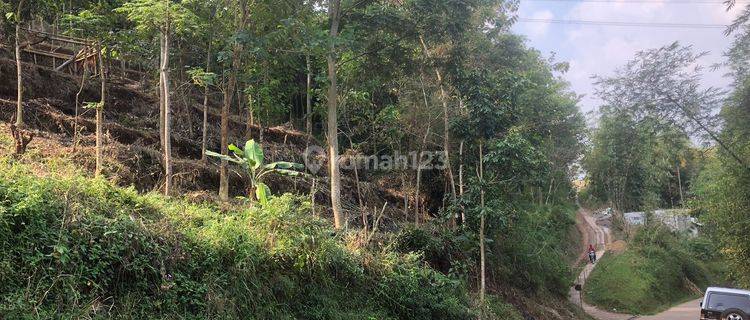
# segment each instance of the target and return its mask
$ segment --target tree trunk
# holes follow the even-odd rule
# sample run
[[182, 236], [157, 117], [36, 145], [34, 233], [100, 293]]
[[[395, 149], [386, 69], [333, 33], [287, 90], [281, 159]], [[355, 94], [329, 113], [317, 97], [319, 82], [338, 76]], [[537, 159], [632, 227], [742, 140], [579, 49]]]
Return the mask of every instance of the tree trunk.
[[337, 74], [336, 57], [334, 39], [338, 36], [340, 0], [329, 0], [330, 33], [331, 39], [329, 50], [327, 57], [328, 71], [328, 76], [330, 84], [327, 97], [328, 111], [327, 127], [329, 150], [329, 170], [330, 180], [331, 202], [334, 218], [334, 225], [335, 229], [341, 229], [343, 226], [343, 215], [340, 196], [341, 196], [340, 176], [338, 164], [338, 155], [337, 100], [338, 94], [337, 89]]
[[73, 151], [75, 154], [78, 144], [78, 140], [79, 128], [78, 128], [80, 109], [80, 94], [82, 93], [88, 73], [89, 69], [84, 62], [82, 73], [81, 82], [79, 90], [76, 94], [75, 103], [74, 129], [73, 136]]
[[169, 29], [163, 34], [164, 50], [161, 69], [163, 75], [164, 103], [164, 141], [165, 147], [164, 151], [165, 171], [165, 187], [164, 191], [166, 196], [169, 196], [172, 188], [172, 172], [171, 139], [171, 126], [170, 103], [169, 69]]
[[[239, 64], [239, 55], [240, 51], [239, 44], [235, 43], [232, 54], [232, 69], [230, 72], [228, 82], [224, 94], [224, 99], [221, 114], [221, 154], [226, 155], [228, 154], [228, 120], [231, 104], [234, 94], [234, 90], [236, 86], [236, 74]], [[227, 166], [228, 164], [226, 160], [221, 160], [220, 171], [220, 183], [219, 194], [220, 200], [225, 202], [229, 200], [228, 171]]]
[[[228, 154], [228, 116], [236, 80], [236, 77], [234, 67], [235, 63], [233, 62], [228, 81], [228, 83], [224, 91], [223, 103], [221, 113], [221, 154], [226, 155]], [[219, 194], [220, 200], [225, 202], [229, 200], [228, 179], [228, 171], [227, 166], [228, 164], [226, 160], [221, 160], [220, 169], [220, 179]], [[234, 50], [233, 55], [233, 60], [235, 60], [237, 55], [237, 50]]]
[[252, 94], [248, 93], [247, 100], [247, 108], [246, 113], [247, 111], [246, 124], [246, 140], [250, 140], [252, 137], [253, 115], [253, 99]]
[[683, 207], [684, 207], [683, 189], [682, 188], [681, 177], [680, 164], [679, 161], [676, 167], [677, 171], [677, 173], [678, 183], [680, 199], [680, 206]]
[[[18, 129], [22, 130], [24, 125], [23, 114], [23, 87], [22, 70], [21, 53], [19, 41], [20, 37], [20, 21], [17, 20], [15, 30], [15, 54], [16, 58], [17, 78], [17, 103], [16, 120], [15, 124]], [[21, 10], [21, 4], [19, 4], [19, 14]], [[16, 18], [20, 19], [20, 15]]]
[[485, 199], [485, 195], [483, 175], [483, 144], [481, 140], [479, 143], [479, 177], [482, 184], [480, 191], [480, 231], [479, 235], [480, 247], [480, 294], [479, 292], [480, 300], [480, 304], [484, 306], [486, 282], [486, 274], [485, 269], [486, 269], [485, 246]]
[[[453, 198], [455, 201], [456, 193], [456, 188], [452, 168], [450, 161], [450, 140], [449, 135], [450, 127], [449, 120], [448, 97], [445, 87], [442, 75], [439, 69], [435, 67], [435, 73], [439, 86], [440, 94], [443, 110], [444, 134], [443, 135], [443, 145], [446, 158], [446, 174], [449, 179]], [[419, 35], [419, 39], [425, 55], [430, 59], [432, 59], [431, 53], [429, 51], [424, 40], [423, 36]]]
[[[166, 147], [165, 140], [164, 122], [165, 116], [164, 79], [164, 75], [162, 69], [164, 53], [165, 48], [165, 44], [163, 35], [160, 35], [160, 54], [159, 77], [159, 101], [160, 105], [159, 114], [159, 126], [160, 146], [163, 153]], [[166, 167], [166, 163], [162, 165]]]
[[[232, 64], [227, 85], [224, 94], [224, 99], [221, 114], [221, 154], [228, 155], [228, 122], [229, 112], [237, 80], [237, 72], [239, 68], [240, 60], [240, 53], [241, 47], [239, 42], [235, 41], [233, 45], [232, 54]], [[219, 196], [221, 201], [226, 202], [229, 200], [229, 193], [227, 161], [221, 159], [220, 170], [220, 177]], [[248, 9], [245, 2], [239, 1], [241, 14], [240, 19], [237, 21], [236, 32], [238, 34], [242, 33], [248, 18]]]
[[[209, 88], [207, 84], [205, 84], [203, 102], [203, 113], [202, 136], [201, 160], [206, 162], [206, 156], [205, 154], [207, 146], [207, 140], [208, 118], [208, 98]], [[206, 73], [210, 72], [211, 52], [211, 41], [209, 41], [207, 52], [206, 61]]]
[[[460, 163], [459, 168], [459, 197], [463, 197], [464, 193], [463, 172], [464, 163], [463, 160], [463, 155], [464, 143], [463, 139], [460, 143], [459, 150], [459, 159]], [[462, 203], [460, 211], [461, 210], [460, 216], [461, 214], [461, 222], [463, 225], [466, 221], [465, 210]]]
[[98, 45], [97, 52], [98, 50], [99, 69], [101, 84], [101, 90], [100, 103], [96, 109], [96, 163], [95, 176], [100, 176], [103, 168], [103, 132], [104, 112], [106, 97], [106, 78], [104, 62], [102, 52], [102, 47]]
[[311, 63], [309, 53], [306, 56], [306, 67], [307, 71], [306, 86], [306, 116], [305, 114], [306, 131], [308, 135], [312, 135], [312, 113], [311, 88], [312, 80], [311, 67]]
[[415, 213], [415, 224], [420, 224], [421, 206], [420, 196], [421, 186], [422, 162], [422, 153], [424, 150], [426, 145], [426, 141], [429, 135], [432, 126], [428, 124], [428, 126], [424, 136], [423, 137], [419, 152], [417, 156], [416, 188], [415, 193]]

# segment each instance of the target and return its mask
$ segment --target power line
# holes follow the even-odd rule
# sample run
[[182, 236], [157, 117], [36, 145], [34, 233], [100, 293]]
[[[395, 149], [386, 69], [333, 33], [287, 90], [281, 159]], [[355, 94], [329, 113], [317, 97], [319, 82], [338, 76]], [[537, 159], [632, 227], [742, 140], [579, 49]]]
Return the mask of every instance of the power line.
[[[624, 1], [612, 0], [523, 0], [521, 1], [542, 2], [569, 2], [592, 3], [606, 3], [629, 4], [697, 4], [719, 4], [724, 5], [726, 1], [722, 0], [671, 0], [667, 1], [653, 0], [628, 0]], [[750, 3], [750, 1], [744, 0], [737, 0], [736, 3], [741, 4], [746, 3]]]
[[670, 23], [648, 22], [635, 22], [613, 21], [601, 21], [579, 20], [544, 19], [526, 18], [518, 18], [518, 22], [541, 23], [566, 24], [571, 25], [583, 25], [606, 26], [637, 27], [667, 28], [698, 29], [725, 29], [726, 25], [714, 24], [705, 24], [683, 23]]

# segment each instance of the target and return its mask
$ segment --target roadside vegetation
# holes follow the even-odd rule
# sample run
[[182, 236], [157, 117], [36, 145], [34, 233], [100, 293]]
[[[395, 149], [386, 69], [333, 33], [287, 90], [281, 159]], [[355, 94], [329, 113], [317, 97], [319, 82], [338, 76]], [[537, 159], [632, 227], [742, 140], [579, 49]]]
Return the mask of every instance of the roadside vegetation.
[[586, 301], [603, 309], [636, 315], [654, 314], [664, 310], [675, 304], [701, 296], [702, 292], [709, 285], [726, 283], [720, 265], [712, 262], [717, 260], [717, 249], [703, 238], [692, 238], [675, 234], [662, 225], [655, 224], [638, 230], [623, 252], [609, 252], [600, 259], [585, 286], [584, 297]]
[[[615, 208], [615, 232], [627, 241], [627, 250], [623, 252], [610, 252], [601, 259], [585, 288], [586, 300], [603, 308], [636, 314], [652, 314], [689, 298], [697, 297], [708, 285], [750, 288], [750, 269], [748, 265], [750, 246], [748, 239], [750, 168], [747, 161], [750, 151], [747, 136], [750, 131], [750, 77], [747, 57], [750, 47], [750, 6], [737, 19], [726, 32], [734, 38], [733, 46], [724, 54], [733, 84], [729, 93], [717, 88], [700, 88], [701, 70], [693, 67], [701, 54], [677, 43], [660, 48], [640, 52], [613, 77], [598, 78], [599, 95], [607, 104], [602, 108], [599, 124], [591, 136], [593, 145], [587, 152], [583, 163], [587, 173], [587, 187], [580, 195], [583, 203]], [[701, 235], [695, 238], [672, 232], [657, 223], [650, 223], [645, 227], [627, 226], [620, 214], [630, 211], [650, 211], [658, 208], [684, 208], [699, 221], [696, 227]], [[695, 139], [707, 142], [702, 145], [694, 144]], [[729, 0], [730, 7], [737, 3]]]
[[[518, 20], [519, 0], [288, 1], [268, 0], [0, 0], [0, 141], [4, 150], [0, 163], [0, 315], [10, 318], [61, 318], [454, 319], [581, 319], [581, 311], [567, 303], [574, 263], [583, 250], [575, 226], [575, 180], [585, 171], [588, 180], [581, 201], [611, 206], [618, 212], [659, 208], [689, 208], [704, 221], [706, 233], [732, 236], [701, 239], [706, 260], [727, 259], [737, 283], [750, 285], [748, 221], [750, 191], [748, 97], [749, 5], [730, 31], [737, 41], [727, 60], [736, 80], [734, 98], [726, 102], [722, 90], [701, 87], [700, 53], [680, 43], [643, 51], [613, 76], [596, 78], [602, 105], [598, 126], [589, 134], [577, 95], [563, 78], [571, 66], [528, 46], [527, 39], [510, 31]], [[672, 233], [650, 227], [630, 236], [630, 250], [603, 260], [590, 289], [595, 303], [646, 313], [683, 298], [713, 280], [711, 269], [700, 261], [692, 245]], [[362, 159], [409, 159], [363, 170], [356, 162]], [[640, 277], [620, 287], [610, 287], [609, 277]], [[632, 297], [615, 291], [632, 285]], [[706, 137], [709, 145], [694, 145], [696, 137]]]
[[729, 265], [732, 278], [740, 287], [750, 289], [750, 236], [750, 153], [750, 78], [750, 62], [747, 58], [750, 54], [750, 7], [746, 7], [743, 15], [738, 17], [733, 25], [734, 43], [727, 53], [727, 65], [731, 71], [730, 75], [733, 80], [732, 91], [720, 113], [724, 125], [719, 134], [720, 138], [732, 148], [716, 148], [710, 155], [710, 162], [702, 172], [694, 189], [696, 195], [695, 206], [701, 218], [707, 225], [706, 230], [720, 246], [722, 255]]
[[[725, 32], [735, 40], [724, 54], [725, 62], [732, 84], [728, 90], [703, 86], [701, 68], [695, 68], [697, 59], [705, 55], [679, 43], [640, 52], [613, 77], [598, 77], [598, 96], [605, 101], [598, 126], [591, 135], [592, 146], [586, 153], [583, 164], [587, 174], [587, 187], [580, 195], [582, 203], [615, 208], [615, 214], [630, 211], [648, 211], [659, 208], [685, 208], [698, 220], [702, 246], [712, 248], [711, 254], [704, 254], [700, 260], [712, 265], [725, 264], [730, 283], [714, 279], [709, 284], [750, 288], [750, 244], [748, 240], [750, 215], [750, 144], [747, 138], [750, 131], [750, 62], [747, 58], [750, 51], [750, 6], [746, 6]], [[650, 262], [663, 254], [644, 255], [643, 245], [669, 250], [665, 245], [675, 245], [675, 252], [684, 252], [684, 245], [672, 241], [661, 243], [642, 242], [631, 244], [632, 250], [620, 256], [604, 258], [599, 268], [607, 268], [619, 277], [632, 276], [635, 280], [628, 285], [646, 289], [656, 284], [651, 279], [667, 282], [670, 277], [660, 278], [656, 270], [670, 271]], [[625, 287], [611, 286], [615, 293], [607, 293], [599, 282], [600, 290], [591, 289], [604, 297], [589, 297], [606, 305], [615, 305], [612, 294], [622, 294], [629, 302], [619, 306], [638, 310], [655, 310], [659, 307], [635, 303], [647, 296], [636, 294], [637, 290], [618, 290]], [[651, 300], [664, 303], [677, 301], [671, 293], [650, 288], [656, 295]], [[734, 1], [726, 1], [730, 9], [739, 4]], [[602, 280], [606, 273], [598, 269], [596, 273]], [[639, 232], [635, 239], [643, 239]], [[614, 221], [623, 221], [621, 216]]]
[[[493, 318], [579, 319], [582, 315], [567, 302], [571, 262], [579, 244], [574, 232], [573, 168], [582, 151], [585, 122], [577, 97], [562, 78], [570, 66], [529, 47], [523, 37], [510, 32], [518, 7], [517, 1], [360, 1], [180, 0], [48, 1], [0, 0], [3, 34], [0, 55], [0, 117], [19, 123], [7, 140], [4, 223], [4, 310], [20, 317], [36, 314], [104, 314], [115, 317], [231, 317], [336, 319]], [[409, 164], [362, 169], [339, 165], [338, 159], [376, 158], [407, 155]], [[51, 163], [79, 168], [66, 175], [43, 167]], [[80, 109], [91, 101], [99, 101], [96, 110]], [[53, 41], [37, 28], [56, 32]], [[305, 154], [307, 148], [320, 147], [320, 154]], [[301, 167], [308, 159], [321, 167]]]
[[[0, 280], [0, 313], [11, 318], [34, 314], [42, 318], [59, 317], [118, 317], [148, 319], [175, 318], [242, 318], [248, 315], [261, 319], [396, 319], [474, 319], [477, 313], [462, 282], [424, 266], [418, 253], [398, 253], [386, 249], [368, 248], [357, 233], [336, 235], [326, 221], [311, 216], [309, 202], [297, 196], [286, 195], [274, 198], [265, 206], [245, 206], [223, 211], [210, 204], [193, 204], [152, 194], [139, 195], [133, 190], [116, 187], [103, 180], [60, 174], [64, 165], [42, 177], [32, 172], [32, 167], [10, 163], [4, 158], [0, 172]], [[517, 311], [504, 307], [498, 318], [510, 317]]]

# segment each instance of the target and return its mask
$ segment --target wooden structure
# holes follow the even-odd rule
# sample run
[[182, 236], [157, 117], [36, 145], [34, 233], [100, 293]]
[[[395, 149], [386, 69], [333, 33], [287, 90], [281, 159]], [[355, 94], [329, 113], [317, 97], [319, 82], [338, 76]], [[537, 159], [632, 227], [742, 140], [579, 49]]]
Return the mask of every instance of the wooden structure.
[[99, 54], [101, 50], [101, 46], [98, 42], [87, 39], [72, 37], [24, 28], [25, 37], [26, 41], [21, 44], [21, 50], [23, 54], [22, 59], [38, 65], [46, 65], [57, 71], [67, 72], [73, 74], [80, 74], [86, 69], [95, 74], [99, 68], [97, 67]]

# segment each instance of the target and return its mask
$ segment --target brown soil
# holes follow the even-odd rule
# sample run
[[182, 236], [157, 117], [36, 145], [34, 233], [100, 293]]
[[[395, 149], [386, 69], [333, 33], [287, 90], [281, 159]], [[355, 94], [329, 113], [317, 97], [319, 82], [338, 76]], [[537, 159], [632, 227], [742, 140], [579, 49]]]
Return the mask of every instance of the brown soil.
[[[158, 130], [158, 101], [149, 85], [138, 81], [114, 77], [109, 83], [105, 112], [105, 175], [123, 186], [134, 186], [141, 192], [161, 189], [163, 182], [163, 173]], [[40, 136], [28, 146], [34, 148], [44, 141], [45, 148], [52, 148], [69, 155], [83, 167], [94, 171], [94, 112], [80, 107], [78, 123], [81, 133], [78, 147], [72, 147], [76, 108], [75, 99], [80, 87], [80, 77], [25, 63], [24, 72], [25, 123]], [[198, 102], [201, 95], [192, 96], [189, 91], [177, 97], [173, 108], [173, 128], [172, 139], [176, 193], [189, 195], [193, 200], [212, 200], [218, 189], [218, 166], [215, 160], [201, 161], [201, 139], [202, 105]], [[250, 135], [258, 140], [262, 132], [264, 152], [268, 161], [292, 161], [302, 163], [304, 150], [309, 145], [324, 145], [313, 137], [299, 131], [281, 126], [268, 128], [255, 125], [250, 128]], [[371, 212], [380, 209], [386, 200], [389, 204], [380, 226], [385, 230], [394, 227], [393, 220], [403, 220], [403, 195], [394, 183], [376, 179], [369, 181], [361, 181], [360, 186], [364, 205]], [[8, 123], [14, 120], [16, 93], [16, 70], [14, 61], [0, 58], [0, 121]], [[352, 172], [344, 172], [342, 194], [344, 208], [349, 214], [350, 225], [356, 226], [361, 222], [356, 184]], [[309, 193], [313, 179], [296, 179], [274, 176], [266, 181], [275, 193], [291, 192]], [[220, 150], [220, 112], [217, 106], [210, 104], [208, 115], [208, 150]], [[326, 172], [322, 168], [316, 178], [316, 204], [324, 206], [319, 210], [327, 212], [329, 202]], [[230, 140], [241, 145], [245, 139], [246, 123], [240, 115], [230, 115]], [[99, 101], [100, 81], [95, 78], [88, 80], [81, 91], [79, 102]], [[243, 195], [247, 189], [240, 168], [231, 168], [230, 191], [233, 196]]]

